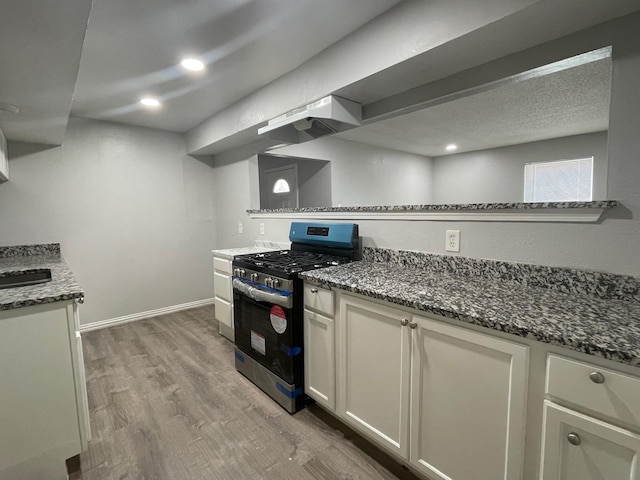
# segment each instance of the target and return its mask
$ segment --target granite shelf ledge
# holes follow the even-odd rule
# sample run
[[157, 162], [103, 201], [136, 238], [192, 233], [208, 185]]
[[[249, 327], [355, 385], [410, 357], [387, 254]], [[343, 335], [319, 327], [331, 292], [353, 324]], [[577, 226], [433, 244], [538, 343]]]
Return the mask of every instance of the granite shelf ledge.
[[615, 208], [619, 203], [614, 200], [586, 202], [558, 202], [447, 204], [343, 207], [309, 207], [278, 209], [246, 210], [251, 218], [283, 218], [290, 219], [309, 218], [314, 219], [387, 220], [484, 221], [549, 222], [567, 222], [594, 223], [598, 221], [605, 210]]

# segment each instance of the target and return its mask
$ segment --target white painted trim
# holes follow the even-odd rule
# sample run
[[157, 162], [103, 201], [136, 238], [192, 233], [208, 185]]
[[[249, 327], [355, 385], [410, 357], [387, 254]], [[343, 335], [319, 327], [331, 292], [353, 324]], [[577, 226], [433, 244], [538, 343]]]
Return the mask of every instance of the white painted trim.
[[119, 317], [91, 323], [83, 325], [80, 325], [80, 332], [85, 332], [109, 327], [158, 316], [172, 313], [197, 307], [213, 304], [214, 302], [214, 298], [206, 298], [208, 299], [199, 300], [182, 304], [170, 306], [138, 313], [123, 316]]
[[530, 209], [514, 211], [510, 210], [438, 211], [377, 211], [373, 212], [359, 211], [352, 211], [346, 212], [342, 211], [302, 212], [273, 212], [249, 213], [251, 219], [314, 219], [369, 220], [399, 220], [422, 221], [426, 220], [437, 221], [476, 221], [509, 222], [554, 222], [577, 223], [596, 223], [599, 219], [605, 208], [584, 208], [582, 209]]

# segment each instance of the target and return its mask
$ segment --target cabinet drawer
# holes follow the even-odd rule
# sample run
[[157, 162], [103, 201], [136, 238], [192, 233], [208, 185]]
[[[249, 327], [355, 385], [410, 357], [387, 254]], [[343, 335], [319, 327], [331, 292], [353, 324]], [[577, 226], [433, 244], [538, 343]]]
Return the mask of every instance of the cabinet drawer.
[[632, 425], [640, 426], [640, 378], [634, 377], [607, 369], [549, 354], [547, 368], [546, 394], [556, 398]]
[[305, 283], [304, 286], [304, 305], [308, 308], [332, 317], [334, 316], [334, 292], [325, 288]]
[[216, 320], [230, 328], [233, 328], [232, 313], [232, 304], [226, 301], [219, 298], [215, 298], [215, 316]]
[[231, 278], [227, 275], [221, 274], [218, 272], [214, 272], [214, 292], [215, 296], [231, 302], [232, 297], [232, 293]]
[[232, 272], [232, 263], [230, 260], [217, 257], [214, 257], [213, 261], [214, 269], [215, 270], [224, 273], [231, 274]]

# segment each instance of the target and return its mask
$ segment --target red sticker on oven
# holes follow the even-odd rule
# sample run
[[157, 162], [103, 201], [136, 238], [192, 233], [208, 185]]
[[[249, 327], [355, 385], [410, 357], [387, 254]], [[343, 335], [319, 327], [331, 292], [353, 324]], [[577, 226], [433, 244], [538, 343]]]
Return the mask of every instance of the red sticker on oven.
[[270, 315], [270, 319], [272, 326], [277, 333], [281, 334], [285, 332], [287, 327], [287, 322], [284, 310], [281, 306], [276, 305], [271, 308]]

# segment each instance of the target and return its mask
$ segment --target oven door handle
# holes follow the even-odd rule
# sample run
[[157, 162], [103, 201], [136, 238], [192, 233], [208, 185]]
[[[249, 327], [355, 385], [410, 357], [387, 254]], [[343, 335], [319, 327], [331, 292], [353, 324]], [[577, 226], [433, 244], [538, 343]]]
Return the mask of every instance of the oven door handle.
[[288, 295], [277, 293], [273, 291], [267, 291], [258, 287], [253, 286], [237, 278], [233, 278], [232, 283], [234, 289], [254, 300], [275, 304], [288, 308], [292, 308], [293, 303], [293, 299], [290, 293]]

